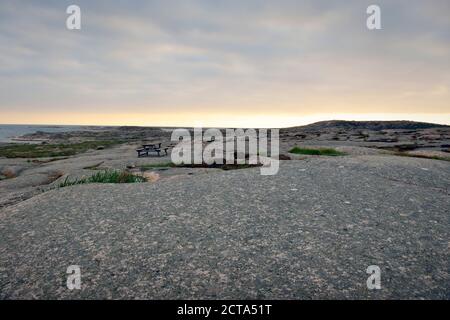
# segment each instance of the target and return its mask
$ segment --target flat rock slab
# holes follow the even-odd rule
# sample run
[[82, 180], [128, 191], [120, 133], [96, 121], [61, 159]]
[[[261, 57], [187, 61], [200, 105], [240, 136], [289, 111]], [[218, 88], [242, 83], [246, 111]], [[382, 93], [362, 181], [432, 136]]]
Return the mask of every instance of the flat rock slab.
[[[450, 299], [450, 162], [432, 160], [381, 156], [355, 157], [317, 158], [300, 161], [285, 161], [276, 176], [261, 176], [258, 168], [221, 172], [184, 179], [162, 180], [154, 184], [104, 184], [82, 185], [50, 191], [0, 211], [0, 299], [91, 299], [95, 298], [160, 299], [334, 299], [341, 298], [384, 299], [405, 298]], [[71, 265], [79, 265], [81, 269], [81, 290], [68, 290], [66, 286], [66, 268]], [[368, 290], [366, 268], [377, 264], [381, 270], [381, 290]]]

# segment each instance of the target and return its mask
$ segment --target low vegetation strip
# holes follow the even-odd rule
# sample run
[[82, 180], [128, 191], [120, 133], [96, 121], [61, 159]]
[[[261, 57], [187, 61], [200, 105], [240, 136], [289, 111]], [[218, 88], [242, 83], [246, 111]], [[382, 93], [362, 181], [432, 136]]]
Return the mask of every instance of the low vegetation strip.
[[107, 148], [122, 143], [122, 141], [116, 140], [109, 140], [107, 141], [87, 141], [69, 144], [12, 144], [0, 147], [0, 157], [13, 158], [32, 158], [55, 157], [59, 157], [70, 156], [84, 152], [90, 149]]
[[341, 152], [331, 148], [310, 149], [306, 148], [295, 147], [288, 151], [293, 154], [312, 155], [333, 156], [340, 156], [347, 155], [343, 152]]
[[394, 155], [399, 156], [406, 157], [419, 158], [436, 160], [449, 161], [450, 161], [450, 157], [447, 157], [432, 155], [418, 154], [402, 152], [395, 152]]
[[167, 162], [163, 163], [158, 163], [141, 165], [138, 167], [142, 170], [149, 170], [159, 168], [218, 168], [224, 170], [229, 170], [242, 169], [255, 167], [259, 167], [262, 165], [260, 164], [215, 164], [217, 163], [209, 164], [204, 163], [200, 164], [175, 164], [172, 162]]
[[68, 176], [63, 182], [58, 185], [59, 188], [64, 187], [81, 184], [94, 183], [136, 183], [147, 182], [146, 178], [139, 176], [134, 175], [128, 171], [112, 170], [106, 170], [104, 171], [98, 172], [89, 177], [80, 179], [70, 180]]

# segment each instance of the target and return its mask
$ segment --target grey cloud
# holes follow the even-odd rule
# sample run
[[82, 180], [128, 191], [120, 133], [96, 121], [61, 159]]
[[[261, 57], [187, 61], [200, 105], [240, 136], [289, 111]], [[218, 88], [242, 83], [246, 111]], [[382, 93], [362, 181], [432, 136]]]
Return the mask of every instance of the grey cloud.
[[439, 86], [450, 88], [450, 49], [449, 2], [444, 0], [422, 1], [377, 1], [382, 8], [383, 30], [372, 33], [365, 28], [365, 8], [373, 1], [206, 1], [76, 1], [82, 9], [82, 31], [65, 30], [65, 9], [69, 1], [6, 1], [0, 3], [0, 111], [16, 106], [30, 111], [39, 108], [57, 111], [60, 107], [82, 111], [95, 104], [109, 107], [105, 112], [123, 109], [138, 111], [176, 110], [180, 108], [234, 107], [239, 110], [242, 105], [267, 108], [298, 101], [299, 105], [312, 94], [346, 96], [354, 91], [372, 96], [375, 92], [394, 98], [404, 92], [429, 93]]

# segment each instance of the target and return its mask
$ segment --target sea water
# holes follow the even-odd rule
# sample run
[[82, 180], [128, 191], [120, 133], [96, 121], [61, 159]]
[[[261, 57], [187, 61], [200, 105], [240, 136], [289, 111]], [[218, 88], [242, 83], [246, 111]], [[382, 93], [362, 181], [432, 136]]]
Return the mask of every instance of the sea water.
[[34, 133], [38, 131], [49, 132], [62, 132], [86, 130], [90, 130], [88, 126], [77, 126], [69, 125], [71, 126], [61, 125], [4, 125], [0, 124], [0, 142], [19, 142], [12, 139], [22, 136], [22, 135], [27, 134]]

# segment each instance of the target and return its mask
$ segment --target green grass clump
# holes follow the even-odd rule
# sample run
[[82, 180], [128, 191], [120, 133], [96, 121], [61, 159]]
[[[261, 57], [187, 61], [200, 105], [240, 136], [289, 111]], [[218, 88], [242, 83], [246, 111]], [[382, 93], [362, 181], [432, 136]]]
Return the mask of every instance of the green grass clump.
[[77, 143], [65, 144], [12, 144], [0, 147], [0, 157], [13, 158], [30, 158], [53, 157], [59, 157], [70, 156], [84, 152], [90, 149], [95, 149], [101, 146], [107, 148], [122, 143], [122, 141], [114, 140], [108, 141], [86, 141]]
[[77, 179], [70, 181], [68, 176], [63, 182], [58, 185], [59, 188], [64, 187], [76, 185], [80, 184], [95, 183], [139, 183], [148, 181], [143, 177], [134, 175], [129, 172], [125, 171], [113, 170], [107, 170], [98, 172], [87, 178]]
[[295, 147], [288, 151], [291, 153], [306, 155], [313, 155], [334, 156], [341, 156], [346, 154], [344, 153], [331, 148], [311, 149], [305, 148]]

